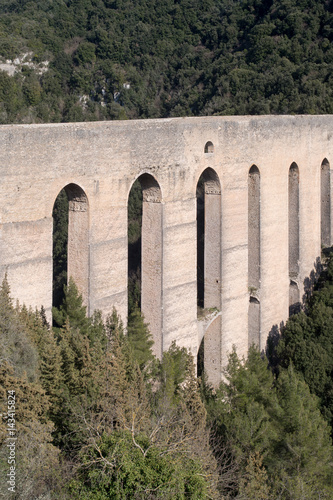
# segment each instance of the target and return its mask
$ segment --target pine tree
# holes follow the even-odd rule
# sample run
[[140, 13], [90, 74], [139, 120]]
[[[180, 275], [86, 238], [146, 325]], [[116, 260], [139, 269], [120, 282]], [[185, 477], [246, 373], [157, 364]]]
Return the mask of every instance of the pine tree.
[[59, 410], [61, 405], [62, 399], [61, 393], [64, 381], [63, 380], [63, 375], [61, 369], [61, 352], [60, 347], [57, 343], [52, 331], [47, 330], [41, 344], [40, 357], [40, 379], [43, 387], [49, 397], [51, 404], [51, 414]]
[[185, 380], [188, 373], [188, 367], [190, 355], [186, 349], [187, 348], [180, 348], [174, 341], [166, 352], [164, 352], [160, 366], [160, 372], [159, 377], [161, 385], [160, 393], [171, 402], [176, 404], [178, 401], [178, 395], [182, 384]]
[[20, 309], [17, 305], [15, 309], [10, 294], [10, 289], [8, 284], [7, 277], [5, 277], [0, 288], [0, 364], [6, 362], [12, 366], [17, 375], [22, 375], [25, 373], [30, 381], [36, 380], [38, 376], [37, 368], [38, 364], [38, 355], [36, 347], [29, 333], [29, 328], [25, 325], [24, 318], [20, 318]]
[[317, 289], [307, 303], [306, 311], [293, 316], [288, 320], [281, 332], [281, 338], [277, 347], [277, 353], [280, 366], [287, 368], [291, 362], [296, 370], [302, 374], [312, 393], [316, 394], [320, 399], [320, 404], [322, 413], [332, 427], [333, 421], [333, 338], [332, 334], [333, 328], [333, 254], [327, 262], [327, 268], [322, 273], [318, 283]]
[[271, 455], [268, 459], [270, 472], [275, 478], [275, 487], [282, 497], [287, 499], [320, 498], [332, 498], [333, 494], [332, 476], [333, 472], [333, 450], [330, 435], [330, 428], [318, 410], [318, 399], [310, 393], [308, 386], [295, 372], [291, 364], [287, 371], [281, 372], [277, 383], [277, 393], [281, 412], [277, 416], [275, 424], [278, 428], [278, 438]]
[[[3, 473], [8, 470], [8, 430], [11, 417], [7, 406], [8, 390], [15, 398], [15, 427], [16, 463], [16, 482], [15, 489], [17, 498], [26, 499], [45, 496], [51, 490], [56, 489], [61, 471], [58, 458], [60, 452], [52, 443], [53, 423], [49, 420], [48, 415], [50, 404], [45, 392], [38, 382], [29, 382], [25, 375], [16, 375], [14, 368], [5, 362], [0, 365], [0, 467]], [[2, 498], [8, 498], [8, 485], [3, 476], [0, 485], [0, 494]]]
[[65, 286], [64, 299], [59, 309], [53, 308], [53, 317], [56, 324], [60, 327], [64, 326], [67, 318], [71, 327], [76, 328], [83, 334], [87, 334], [89, 329], [89, 320], [87, 317], [86, 306], [83, 306], [82, 295], [79, 294], [78, 289], [72, 277], [70, 277], [67, 288]]
[[56, 424], [57, 436], [57, 443], [68, 453], [73, 455], [83, 444], [86, 438], [85, 431], [81, 427], [82, 419], [86, 412], [94, 411], [99, 404], [100, 395], [103, 390], [105, 375], [105, 359], [107, 343], [106, 330], [103, 325], [100, 313], [94, 313], [92, 320], [85, 316], [86, 309], [82, 304], [82, 299], [74, 283], [71, 279], [63, 305], [61, 306], [59, 315], [65, 323], [57, 333], [61, 358], [59, 379], [61, 387], [59, 400], [60, 406], [54, 405], [54, 412], [53, 417]]
[[228, 381], [222, 383], [217, 393], [213, 404], [208, 407], [211, 420], [215, 420], [219, 434], [230, 449], [231, 456], [235, 456], [240, 466], [237, 473], [238, 491], [240, 498], [259, 498], [259, 491], [263, 498], [280, 498], [284, 500], [299, 500], [309, 498], [332, 498], [332, 448], [328, 426], [318, 410], [318, 401], [310, 393], [308, 386], [295, 373], [291, 366], [288, 371], [281, 371], [277, 382], [267, 365], [267, 360], [262, 359], [256, 348], [250, 348], [248, 359], [241, 361], [235, 352], [231, 354], [226, 374]]
[[247, 360], [240, 360], [234, 350], [229, 357], [229, 363], [225, 372], [226, 382], [222, 382], [217, 393], [215, 408], [213, 408], [210, 418], [214, 420], [223, 435], [225, 441], [231, 443], [235, 455], [245, 467], [250, 455], [257, 452], [264, 457], [270, 448], [270, 444], [276, 433], [272, 418], [278, 408], [276, 396], [273, 387], [274, 381], [272, 373], [268, 368], [267, 360], [262, 360], [260, 354], [255, 348], [251, 346]]
[[[183, 387], [179, 387], [178, 405], [173, 403], [168, 407], [154, 406], [149, 399], [151, 393], [146, 390], [146, 382], [138, 365], [134, 359], [127, 337], [122, 334], [115, 312], [108, 322], [111, 331], [106, 370], [108, 386], [100, 397], [101, 409], [86, 426], [90, 437], [89, 444], [82, 451], [83, 465], [80, 470], [80, 477], [89, 488], [92, 496], [100, 494], [102, 498], [136, 498], [140, 499], [153, 498], [180, 499], [187, 498], [219, 498], [216, 489], [216, 464], [212, 455], [209, 451], [208, 435], [205, 429], [205, 411], [200, 399], [193, 363], [186, 366]], [[111, 416], [110, 421], [106, 422], [106, 415]], [[81, 490], [77, 497], [83, 496], [83, 491]]]
[[129, 342], [133, 349], [134, 357], [138, 363], [141, 370], [142, 370], [146, 367], [154, 360], [154, 356], [152, 351], [153, 341], [149, 331], [148, 326], [144, 321], [144, 319], [139, 308], [135, 307], [129, 317], [127, 331]]

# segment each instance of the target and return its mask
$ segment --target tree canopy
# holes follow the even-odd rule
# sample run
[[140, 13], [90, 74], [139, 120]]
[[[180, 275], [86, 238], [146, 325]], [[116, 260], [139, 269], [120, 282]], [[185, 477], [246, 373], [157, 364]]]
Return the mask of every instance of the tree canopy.
[[321, 401], [311, 393], [307, 384], [291, 364], [286, 369], [281, 366], [277, 377], [270, 368], [267, 361], [254, 347], [250, 348], [247, 359], [240, 359], [235, 351], [231, 353], [221, 386], [214, 390], [195, 377], [195, 368], [191, 353], [173, 343], [160, 360], [154, 359], [150, 334], [138, 310], [135, 310], [127, 333], [116, 311], [103, 320], [98, 310], [88, 319], [75, 283], [70, 279], [57, 319], [59, 328], [50, 329], [43, 312], [13, 305], [8, 284], [5, 279], [0, 291], [0, 343], [2, 356], [0, 360], [0, 473], [6, 473], [7, 389], [15, 390], [17, 398], [17, 429], [19, 433], [17, 467], [21, 470], [16, 492], [22, 498], [28, 499], [47, 494], [56, 499], [189, 499], [204, 498], [282, 500], [333, 498], [331, 428], [319, 410]]
[[50, 122], [183, 116], [253, 114], [332, 113], [333, 23], [332, 2], [325, 0], [271, 0], [267, 1], [249, 0], [162, 1], [104, 0], [38, 0], [31, 2], [13, 0], [0, 3], [0, 55], [4, 61], [14, 61], [17, 71], [13, 76], [0, 71], [0, 123]]

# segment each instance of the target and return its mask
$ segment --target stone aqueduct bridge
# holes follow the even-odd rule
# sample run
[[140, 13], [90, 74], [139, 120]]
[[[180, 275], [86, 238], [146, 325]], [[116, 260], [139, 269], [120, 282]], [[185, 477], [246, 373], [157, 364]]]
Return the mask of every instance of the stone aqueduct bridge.
[[[251, 341], [264, 348], [268, 333], [288, 317], [290, 308], [303, 299], [304, 285], [321, 253], [321, 245], [331, 245], [332, 227], [330, 166], [333, 156], [333, 116], [262, 116], [258, 117], [213, 117], [111, 122], [40, 125], [9, 125], [0, 127], [0, 166], [1, 170], [0, 203], [0, 251], [1, 279], [7, 271], [13, 297], [28, 305], [45, 307], [50, 318], [52, 298], [52, 212], [55, 200], [61, 189], [66, 188], [69, 199], [69, 272], [77, 282], [90, 312], [97, 308], [108, 314], [114, 305], [125, 321], [127, 314], [127, 209], [129, 192], [134, 181], [139, 178], [143, 189], [142, 266], [142, 309], [154, 335], [156, 354], [168, 348], [173, 340], [197, 354], [201, 340], [205, 335], [205, 365], [213, 382], [217, 382], [228, 353], [234, 344], [240, 354], [245, 354]], [[204, 192], [204, 306], [215, 310], [203, 320], [197, 320], [197, 189], [200, 176], [199, 189]]]

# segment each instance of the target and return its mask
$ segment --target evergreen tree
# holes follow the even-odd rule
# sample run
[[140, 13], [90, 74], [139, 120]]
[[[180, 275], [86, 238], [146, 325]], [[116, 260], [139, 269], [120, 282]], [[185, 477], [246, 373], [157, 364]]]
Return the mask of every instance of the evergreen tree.
[[134, 357], [138, 364], [141, 370], [142, 370], [150, 364], [151, 364], [154, 358], [152, 351], [153, 341], [149, 332], [148, 325], [144, 323], [144, 319], [139, 308], [137, 306], [131, 313], [128, 320], [128, 326], [127, 331], [128, 339], [130, 344], [133, 349]]
[[307, 310], [291, 317], [281, 332], [281, 337], [277, 349], [277, 356], [281, 367], [286, 368], [291, 364], [302, 374], [311, 391], [320, 398], [321, 411], [332, 427], [333, 421], [333, 334], [333, 256], [331, 255], [327, 262], [326, 269], [322, 272], [317, 288], [308, 302]]
[[[122, 334], [115, 312], [108, 321], [111, 332], [106, 368], [108, 382], [105, 391], [101, 394], [100, 401], [103, 406], [89, 421], [86, 426], [90, 439], [90, 446], [85, 446], [82, 450], [82, 466], [79, 471], [78, 482], [72, 483], [73, 490], [79, 498], [95, 498], [98, 493], [101, 498], [180, 498], [218, 498], [216, 487], [217, 479], [215, 460], [209, 450], [208, 435], [205, 429], [205, 411], [201, 401], [194, 373], [193, 363], [185, 368], [184, 386], [179, 389], [178, 404], [169, 401], [169, 406], [157, 405], [151, 392], [146, 389], [146, 382], [135, 359], [127, 337]], [[165, 388], [160, 386], [161, 392]]]
[[67, 317], [71, 327], [79, 329], [82, 333], [87, 334], [89, 326], [89, 320], [87, 317], [86, 306], [83, 306], [82, 295], [78, 291], [77, 287], [72, 277], [69, 278], [68, 286], [64, 290], [64, 298], [59, 310], [53, 307], [53, 318], [58, 327], [62, 327], [66, 324]]
[[274, 483], [275, 489], [281, 497], [290, 500], [308, 498], [331, 498], [333, 494], [333, 484], [332, 480], [333, 468], [333, 452], [329, 427], [318, 410], [318, 399], [310, 393], [308, 386], [295, 372], [291, 364], [287, 371], [281, 372], [276, 384], [278, 400], [281, 409], [276, 419], [276, 425], [278, 429], [278, 439], [271, 454], [267, 459], [269, 463], [270, 473], [274, 475]]
[[[56, 346], [51, 360], [52, 353], [48, 348], [42, 356], [43, 363], [42, 367], [44, 371], [43, 380], [48, 391], [50, 391], [47, 378], [49, 377], [52, 368], [60, 385], [51, 394], [53, 399], [52, 418], [56, 425], [55, 434], [55, 442], [70, 455], [75, 455], [86, 438], [84, 431], [78, 424], [86, 412], [94, 409], [98, 405], [99, 398], [104, 386], [105, 375], [107, 339], [106, 330], [99, 312], [95, 312], [91, 318], [86, 317], [86, 307], [82, 305], [82, 299], [73, 280], [71, 278], [65, 293], [65, 297], [59, 311], [56, 311], [57, 322], [64, 325], [56, 332]], [[55, 344], [54, 338], [50, 345]]]
[[63, 400], [62, 397], [62, 389], [64, 382], [61, 363], [61, 349], [56, 340], [52, 331], [48, 330], [47, 331], [41, 343], [40, 356], [40, 380], [44, 390], [49, 397], [51, 404], [49, 414], [54, 418], [56, 413], [60, 412]]
[[329, 433], [329, 428], [318, 410], [318, 401], [311, 395], [308, 387], [295, 373], [291, 366], [288, 371], [282, 371], [276, 382], [267, 364], [267, 360], [262, 359], [258, 351], [252, 347], [247, 360], [240, 360], [235, 351], [229, 356], [229, 364], [225, 374], [227, 381], [223, 382], [208, 406], [210, 420], [214, 421], [223, 443], [229, 447], [231, 456], [235, 456], [240, 465], [237, 475], [237, 484], [232, 492], [240, 494], [240, 498], [254, 498], [256, 486], [262, 498], [280, 498], [286, 500], [313, 498], [330, 498], [332, 494], [332, 446]]
[[238, 496], [239, 500], [273, 500], [268, 483], [267, 471], [266, 470], [262, 463], [262, 459], [257, 451], [255, 454], [250, 454], [246, 468], [244, 477], [240, 481], [239, 495]]
[[160, 367], [160, 375], [159, 375], [161, 386], [161, 392], [166, 398], [176, 404], [178, 400], [178, 395], [182, 384], [186, 379], [190, 355], [186, 349], [178, 347], [173, 341], [169, 349], [163, 353], [163, 355]]
[[30, 381], [36, 380], [38, 374], [37, 370], [38, 362], [38, 353], [30, 334], [28, 326], [25, 323], [25, 313], [21, 316], [19, 307], [14, 308], [10, 293], [7, 277], [5, 277], [0, 288], [0, 364], [6, 362], [13, 367], [17, 375], [26, 375]]
[[250, 347], [247, 360], [240, 360], [235, 351], [231, 353], [225, 375], [226, 381], [222, 382], [217, 392], [215, 405], [210, 409], [211, 413], [210, 418], [213, 419], [224, 436], [224, 440], [231, 444], [235, 455], [245, 468], [251, 454], [259, 453], [263, 458], [267, 454], [272, 441], [276, 436], [276, 430], [272, 416], [276, 414], [278, 407], [276, 395], [273, 389], [274, 381], [272, 373], [268, 369], [268, 361], [262, 359], [256, 348]]
[[[8, 461], [9, 457], [8, 444], [14, 441], [9, 439], [8, 430], [14, 428], [15, 448], [15, 488], [16, 498], [27, 500], [34, 497], [47, 495], [50, 490], [56, 491], [61, 474], [61, 468], [59, 462], [59, 450], [53, 445], [52, 440], [53, 423], [49, 420], [48, 415], [50, 404], [45, 392], [37, 381], [37, 373], [34, 382], [27, 380], [26, 374], [20, 375], [16, 374], [14, 367], [5, 362], [0, 364], [0, 470], [1, 474], [0, 489], [1, 498], [8, 498], [8, 481], [9, 466]], [[8, 401], [14, 405], [13, 415], [8, 407]], [[11, 394], [11, 400], [7, 395]]]

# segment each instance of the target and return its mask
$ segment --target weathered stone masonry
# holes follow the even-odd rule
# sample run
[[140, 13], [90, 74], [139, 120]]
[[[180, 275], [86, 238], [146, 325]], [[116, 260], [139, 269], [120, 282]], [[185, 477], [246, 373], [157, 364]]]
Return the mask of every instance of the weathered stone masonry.
[[[233, 343], [241, 355], [247, 352], [250, 335], [263, 349], [269, 330], [287, 319], [290, 305], [304, 296], [303, 284], [321, 253], [321, 244], [330, 244], [332, 240], [332, 220], [331, 213], [332, 187], [330, 170], [333, 154], [333, 116], [263, 116], [259, 117], [213, 117], [111, 122], [40, 125], [8, 125], [0, 127], [0, 262], [1, 278], [7, 271], [13, 297], [28, 305], [45, 307], [50, 317], [52, 297], [52, 211], [55, 199], [65, 186], [70, 198], [69, 239], [69, 271], [77, 281], [89, 310], [99, 309], [108, 314], [114, 305], [125, 321], [127, 314], [127, 206], [129, 192], [134, 181], [141, 176], [144, 191], [142, 264], [143, 282], [143, 308], [147, 321], [151, 323], [158, 355], [175, 339], [179, 345], [189, 347], [195, 356], [203, 336], [207, 336], [205, 359], [212, 381], [217, 382]], [[199, 178], [205, 171], [205, 306], [215, 308], [211, 315], [201, 322], [197, 320], [196, 188]]]

